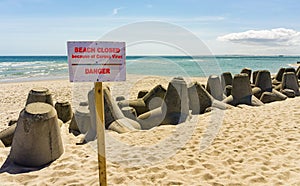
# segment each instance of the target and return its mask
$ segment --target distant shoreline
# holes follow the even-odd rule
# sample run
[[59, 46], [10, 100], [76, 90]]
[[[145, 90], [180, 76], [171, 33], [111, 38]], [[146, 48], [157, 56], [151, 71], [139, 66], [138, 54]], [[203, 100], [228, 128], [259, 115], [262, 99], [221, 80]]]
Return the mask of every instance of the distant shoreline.
[[[222, 55], [190, 55], [192, 56], [183, 55], [185, 56], [181, 55], [129, 55], [125, 56], [130, 58], [133, 57], [170, 57], [207, 57], [274, 57], [283, 58], [287, 57], [296, 58], [300, 58], [300, 55], [235, 55], [226, 54]], [[54, 55], [48, 54], [50, 55], [0, 55], [0, 57], [66, 57], [67, 59], [67, 55]]]

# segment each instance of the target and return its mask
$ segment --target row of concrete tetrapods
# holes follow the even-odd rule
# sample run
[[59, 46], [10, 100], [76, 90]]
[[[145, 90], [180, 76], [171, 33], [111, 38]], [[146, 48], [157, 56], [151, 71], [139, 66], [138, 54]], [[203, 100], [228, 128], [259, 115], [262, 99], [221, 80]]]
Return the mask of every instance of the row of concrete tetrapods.
[[[184, 122], [188, 117], [189, 114], [201, 114], [209, 110], [213, 107], [224, 109], [243, 104], [258, 106], [275, 101], [285, 100], [288, 97], [299, 96], [299, 85], [298, 81], [299, 73], [299, 67], [297, 71], [288, 68], [286, 69], [282, 68], [278, 74], [272, 79], [270, 72], [266, 70], [262, 70], [253, 72], [253, 82], [250, 81], [252, 74], [251, 69], [245, 68], [240, 73], [232, 77], [231, 73], [227, 72], [223, 73], [220, 77], [213, 75], [209, 77], [206, 87], [197, 82], [187, 85], [183, 78], [179, 77], [173, 79], [165, 90], [161, 85], [155, 86], [152, 90], [148, 91], [143, 90], [138, 93], [138, 98], [133, 100], [127, 100], [122, 96], [117, 97], [115, 102], [112, 98], [108, 87], [104, 88], [105, 112], [105, 118], [106, 128], [122, 133], [138, 129], [149, 129], [159, 125], [170, 124], [176, 124]], [[282, 80], [276, 84], [275, 80], [280, 78], [279, 77], [283, 69]], [[87, 141], [94, 138], [87, 137]]]
[[[168, 124], [177, 124], [185, 122], [188, 118], [190, 114], [202, 114], [214, 107], [220, 109], [224, 109], [243, 104], [258, 106], [275, 101], [285, 100], [288, 97], [300, 96], [299, 90], [300, 66], [297, 70], [290, 68], [281, 68], [274, 78], [272, 78], [270, 72], [266, 70], [256, 71], [252, 73], [251, 69], [245, 68], [240, 73], [233, 76], [228, 72], [223, 73], [220, 77], [215, 75], [209, 76], [206, 86], [195, 82], [187, 85], [184, 79], [180, 77], [172, 78], [166, 90], [160, 85], [155, 86], [152, 90], [148, 91], [143, 90], [138, 93], [138, 98], [134, 100], [127, 100], [122, 96], [117, 97], [115, 101], [112, 97], [108, 86], [103, 88], [104, 95], [105, 115], [105, 128], [122, 133], [134, 130], [144, 130], [152, 128], [156, 126]], [[68, 102], [57, 102], [54, 109], [51, 95], [47, 89], [43, 88], [35, 88], [30, 91], [27, 99], [26, 106], [21, 112], [17, 123], [15, 129], [10, 156], [15, 163], [27, 166], [40, 166], [51, 162], [58, 158], [63, 152], [63, 147], [59, 127], [60, 120], [66, 122], [70, 120], [69, 131], [75, 134], [85, 134], [82, 144], [96, 139], [96, 116], [93, 90], [89, 91], [87, 98], [88, 102], [81, 102], [73, 115], [71, 107]], [[4, 136], [14, 131], [13, 127], [0, 133], [0, 139], [5, 142]]]

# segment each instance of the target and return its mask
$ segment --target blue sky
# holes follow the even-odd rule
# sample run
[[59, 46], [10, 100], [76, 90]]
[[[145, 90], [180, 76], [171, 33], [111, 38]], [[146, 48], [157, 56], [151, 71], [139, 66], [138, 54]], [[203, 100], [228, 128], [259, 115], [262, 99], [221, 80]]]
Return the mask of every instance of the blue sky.
[[[268, 1], [256, 0], [209, 0], [203, 1], [197, 0], [131, 1], [112, 0], [108, 1], [90, 0], [81, 1], [61, 0], [0, 0], [0, 55], [66, 55], [66, 41], [73, 40], [97, 40], [115, 29], [138, 22], [153, 21], [159, 21], [172, 24], [185, 29], [198, 37], [208, 48], [211, 53], [219, 55], [223, 54], [262, 55], [276, 55], [280, 54], [291, 55], [300, 55], [300, 2], [296, 0], [272, 0]], [[176, 50], [172, 49], [168, 46], [157, 45], [148, 43], [126, 49], [129, 55], [155, 54], [160, 55], [176, 54]], [[153, 27], [153, 33], [163, 32], [162, 27]], [[171, 32], [167, 31], [170, 38], [179, 36]], [[147, 32], [147, 30], [139, 29], [140, 33]], [[186, 38], [183, 34], [180, 39], [184, 40]], [[147, 40], [146, 33], [143, 39]], [[128, 40], [124, 35], [123, 40]]]

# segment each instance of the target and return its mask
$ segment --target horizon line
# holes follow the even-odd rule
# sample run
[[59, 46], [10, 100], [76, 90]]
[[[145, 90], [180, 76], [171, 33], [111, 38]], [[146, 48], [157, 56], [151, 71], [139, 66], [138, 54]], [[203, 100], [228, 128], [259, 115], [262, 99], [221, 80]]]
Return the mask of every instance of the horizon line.
[[[280, 54], [261, 55], [245, 54], [225, 54], [207, 55], [189, 55], [191, 56], [185, 55], [167, 54], [144, 54], [138, 54], [136, 55], [125, 55], [128, 57], [214, 57], [212, 56], [219, 57], [229, 56], [236, 57], [250, 57], [248, 56], [255, 57], [300, 57], [300, 53], [299, 55], [293, 54], [286, 54], [288, 55]], [[66, 57], [69, 55], [63, 54], [17, 54], [13, 55], [13, 54], [8, 55], [4, 54], [0, 54], [0, 57]]]

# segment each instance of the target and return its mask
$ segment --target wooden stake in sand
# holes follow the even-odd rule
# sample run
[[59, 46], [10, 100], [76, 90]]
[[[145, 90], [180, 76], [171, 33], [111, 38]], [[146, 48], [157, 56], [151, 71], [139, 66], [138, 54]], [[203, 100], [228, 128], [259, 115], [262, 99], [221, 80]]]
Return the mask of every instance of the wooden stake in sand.
[[102, 82], [95, 82], [94, 88], [95, 92], [95, 104], [96, 112], [97, 130], [97, 134], [98, 154], [98, 159], [99, 175], [100, 186], [105, 186], [107, 185], [106, 170], [106, 165], [105, 146], [105, 135], [104, 130], [105, 132], [104, 105], [104, 99], [102, 86]]
[[125, 81], [126, 79], [125, 58], [126, 60], [125, 49], [125, 42], [94, 41], [68, 41], [67, 44], [68, 53], [69, 75], [71, 82], [95, 82], [94, 86], [95, 100], [97, 140], [98, 146], [98, 157], [99, 177], [99, 181], [101, 186], [107, 186], [106, 171], [105, 141], [105, 130], [104, 107], [104, 96], [103, 91], [102, 82], [109, 81]]

